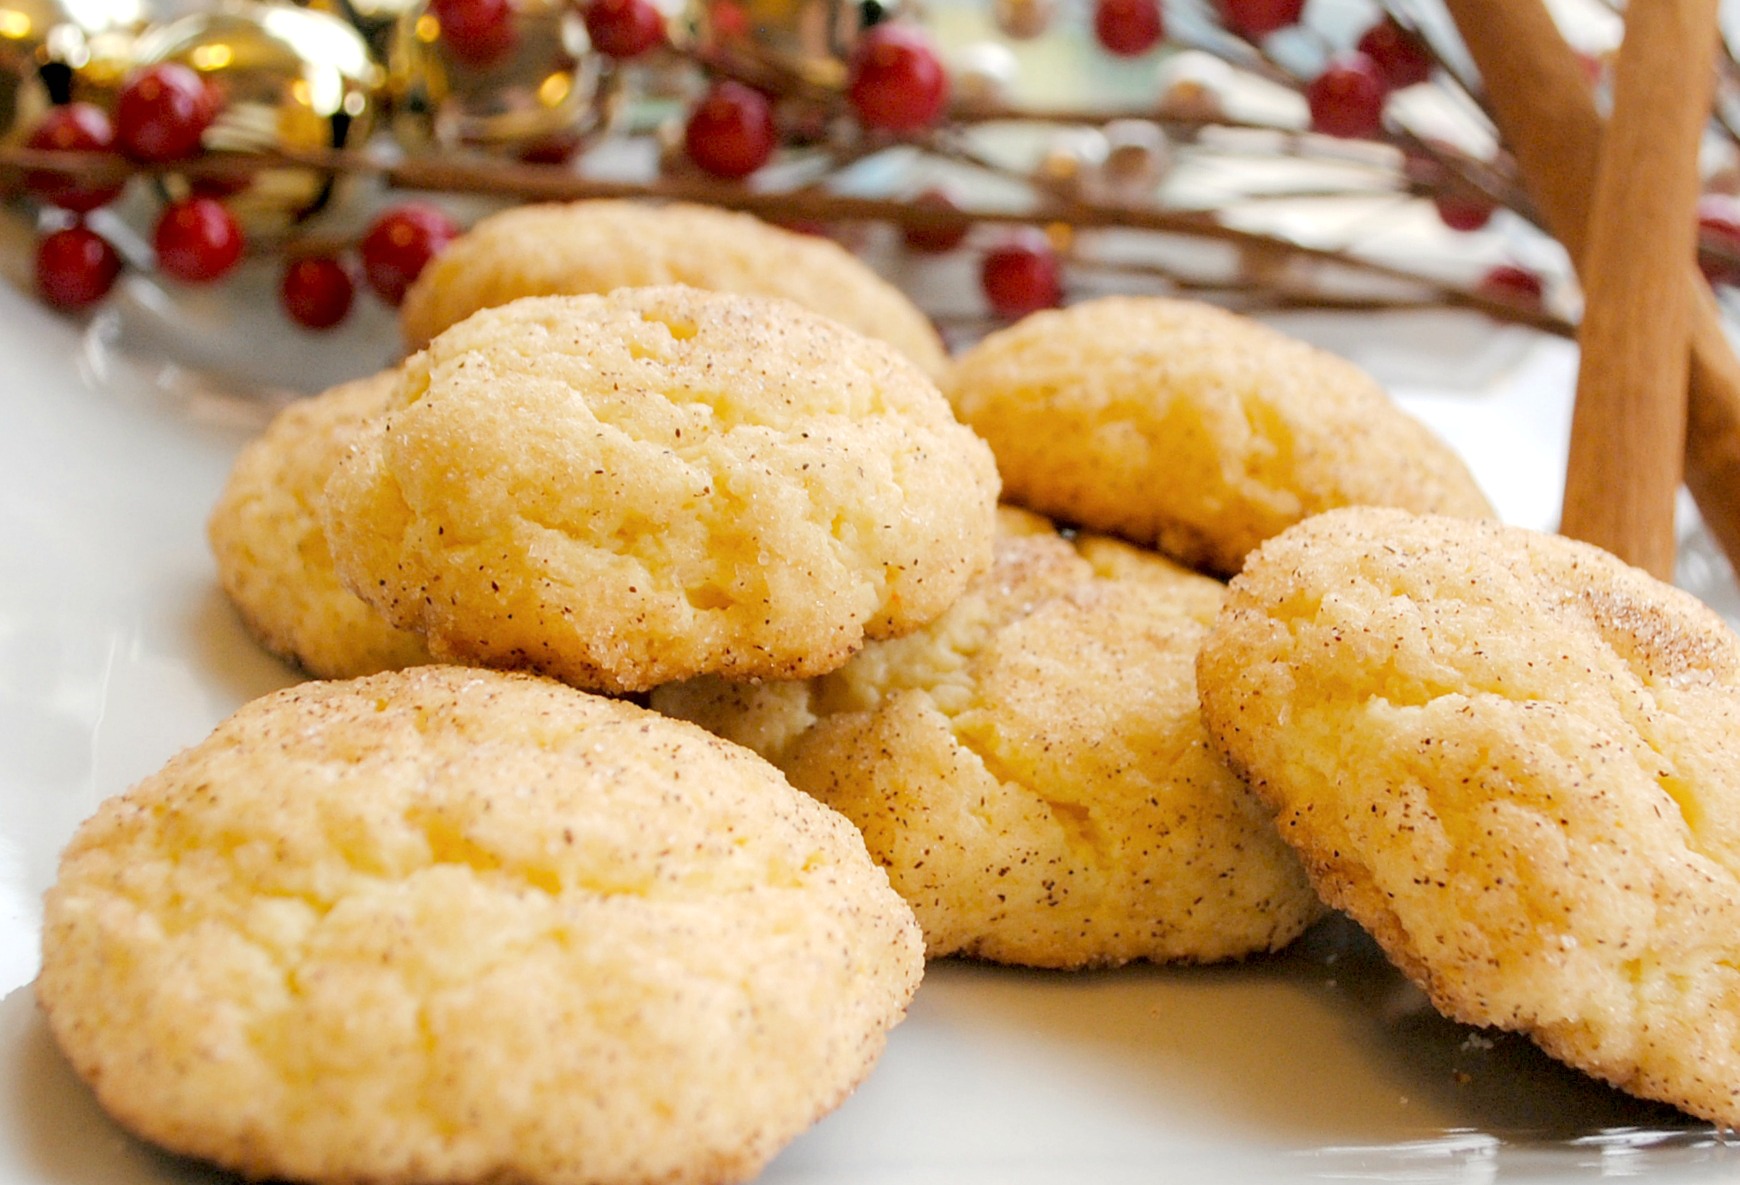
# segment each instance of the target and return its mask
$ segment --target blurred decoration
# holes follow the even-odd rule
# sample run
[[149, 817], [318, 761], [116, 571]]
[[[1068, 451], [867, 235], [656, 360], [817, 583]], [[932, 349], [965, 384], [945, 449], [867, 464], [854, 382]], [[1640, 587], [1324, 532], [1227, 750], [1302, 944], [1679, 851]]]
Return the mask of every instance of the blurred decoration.
[[144, 0], [0, 0], [0, 143], [22, 140], [53, 104], [92, 99], [113, 92], [128, 67], [133, 38], [145, 25]]
[[[566, 0], [496, 0], [495, 7], [476, 0], [417, 0], [400, 13], [389, 40], [386, 61], [392, 134], [406, 151], [421, 153], [472, 151], [557, 161], [571, 157], [606, 127], [618, 97], [613, 68], [591, 48], [580, 10]], [[494, 7], [481, 17], [461, 14]]]
[[1010, 38], [1020, 41], [1031, 40], [1042, 36], [1050, 29], [1057, 14], [1059, 0], [993, 0], [993, 17], [997, 29]]
[[[144, 33], [135, 43], [132, 59], [135, 70], [170, 61], [192, 69], [206, 86], [214, 114], [199, 139], [206, 152], [274, 157], [341, 151], [366, 145], [373, 133], [382, 72], [363, 37], [347, 22], [328, 13], [252, 0], [228, 0], [210, 11], [191, 14]], [[322, 168], [240, 168], [230, 183], [216, 186], [248, 238], [261, 245], [279, 238], [330, 202], [343, 175]], [[184, 175], [165, 173], [157, 178], [169, 201], [190, 197], [196, 184]]]
[[416, 0], [307, 0], [306, 7], [337, 17], [354, 27], [364, 38], [375, 60], [383, 63], [388, 59], [393, 33], [401, 18], [416, 5]]
[[[136, 0], [0, 0], [0, 189], [15, 216], [34, 221], [38, 243], [69, 227], [112, 237], [129, 269], [151, 269], [151, 225], [194, 198], [214, 200], [245, 236], [247, 256], [285, 264], [289, 309], [307, 326], [342, 318], [363, 227], [418, 200], [464, 220], [507, 202], [617, 196], [710, 201], [870, 250], [920, 297], [962, 286], [936, 282], [939, 267], [980, 278], [976, 307], [932, 308], [945, 330], [965, 337], [1023, 309], [1108, 291], [1180, 292], [1247, 309], [1464, 306], [1557, 332], [1571, 332], [1580, 299], [1563, 252], [1537, 225], [1451, 28], [1408, 0], [998, 0], [218, 0], [207, 10], [144, 28]], [[206, 83], [197, 119], [198, 152], [169, 160], [134, 148], [141, 117], [117, 110], [118, 96], [163, 62], [188, 66]], [[82, 235], [56, 240], [58, 305], [82, 309], [113, 275], [112, 260]], [[1732, 201], [1712, 203], [1706, 222], [1705, 268], [1721, 291], [1740, 276], [1740, 219]], [[1575, 34], [1598, 86], [1620, 26], [1607, 0], [1562, 0], [1589, 10]], [[231, 245], [218, 211], [205, 204], [185, 275], [221, 274]], [[1710, 191], [1740, 190], [1735, 121], [1714, 119], [1709, 137]], [[444, 231], [397, 247], [413, 262], [440, 248]]]
[[899, 0], [880, 3], [875, 0], [689, 0], [679, 24], [687, 31], [686, 48], [702, 61], [713, 63], [738, 73], [771, 80], [782, 76], [802, 81], [803, 85], [840, 90], [846, 82], [846, 65], [863, 30], [899, 15]]

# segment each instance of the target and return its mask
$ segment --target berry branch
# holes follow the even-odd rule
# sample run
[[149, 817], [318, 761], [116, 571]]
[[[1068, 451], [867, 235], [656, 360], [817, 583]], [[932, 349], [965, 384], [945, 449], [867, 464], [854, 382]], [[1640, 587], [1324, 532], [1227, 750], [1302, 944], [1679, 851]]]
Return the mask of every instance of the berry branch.
[[[194, 51], [137, 66], [109, 98], [81, 99], [72, 84], [31, 130], [0, 150], [0, 190], [42, 228], [37, 266], [43, 297], [68, 310], [96, 303], [125, 265], [86, 219], [136, 184], [165, 195], [148, 232], [158, 272], [180, 283], [220, 280], [245, 255], [282, 261], [286, 312], [310, 329], [338, 324], [350, 306], [355, 256], [371, 289], [390, 303], [403, 286], [397, 276], [451, 237], [417, 202], [405, 217], [396, 196], [489, 195], [505, 201], [630, 197], [708, 201], [797, 227], [885, 224], [915, 253], [978, 250], [987, 306], [1004, 317], [1063, 300], [1072, 286], [1126, 274], [1253, 307], [1459, 307], [1565, 334], [1569, 301], [1548, 300], [1548, 281], [1504, 249], [1545, 233], [1493, 128], [1489, 103], [1449, 47], [1433, 42], [1398, 0], [1374, 2], [1372, 23], [1351, 46], [1333, 45], [1303, 20], [1303, 0], [1212, 0], [1217, 24], [1203, 35], [1176, 35], [1159, 0], [1091, 0], [1082, 12], [1053, 18], [1055, 3], [999, 4], [1009, 41], [1039, 34], [1089, 38], [1110, 60], [1172, 62], [1207, 53], [1223, 68], [1214, 79], [1174, 77], [1147, 107], [1038, 108], [1009, 98], [1007, 82], [945, 55], [916, 22], [861, 12], [859, 28], [800, 31], [781, 42], [729, 0], [696, 0], [673, 25], [647, 0], [554, 0], [536, 11], [521, 0], [423, 0], [402, 26], [419, 30], [423, 89], [369, 96], [379, 111], [373, 140], [220, 150], [225, 126], [273, 126], [272, 112], [239, 112], [224, 73]], [[395, 259], [331, 230], [315, 205], [289, 210], [288, 228], [259, 234], [236, 213], [266, 177], [285, 173], [362, 182], [407, 243]], [[1385, 223], [1425, 205], [1451, 233], [1480, 234], [1504, 212], [1503, 233], [1476, 240], [1494, 265], [1474, 276], [1434, 272], [1367, 249]], [[590, 107], [563, 125], [443, 143], [437, 129], [502, 109], [527, 123], [521, 74], [570, 86], [598, 78]], [[1126, 265], [1085, 247], [1103, 230], [1222, 243], [1251, 265], [1208, 277], [1165, 262]], [[1740, 278], [1740, 211], [1712, 208], [1704, 225], [1705, 268], [1719, 285]], [[1365, 202], [1338, 237], [1304, 237], [1279, 224], [1277, 212], [1304, 202]], [[1416, 123], [1399, 94], [1430, 92], [1474, 131], [1472, 146]], [[636, 173], [590, 168], [594, 152], [642, 141], [659, 165]], [[1278, 119], [1240, 114], [1237, 99], [1251, 85], [1293, 96], [1297, 114]], [[1057, 141], [1035, 161], [1004, 150], [1010, 127]], [[1241, 186], [1228, 180], [1271, 160], [1294, 166], [1291, 180]], [[431, 144], [400, 144], [399, 126], [414, 117], [437, 131]], [[1188, 173], [1227, 202], [1182, 193], [1174, 179]], [[575, 39], [590, 46], [571, 59], [535, 57]], [[1276, 36], [1291, 31], [1295, 53], [1279, 54]], [[877, 189], [861, 184], [867, 167], [885, 179]], [[607, 119], [625, 101], [632, 119]]]

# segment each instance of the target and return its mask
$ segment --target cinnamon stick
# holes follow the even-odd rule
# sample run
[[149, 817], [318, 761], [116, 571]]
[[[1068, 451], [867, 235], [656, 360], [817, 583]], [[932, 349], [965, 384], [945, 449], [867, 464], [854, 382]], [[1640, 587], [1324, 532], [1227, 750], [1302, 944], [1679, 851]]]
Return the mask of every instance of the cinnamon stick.
[[[1584, 69], [1541, 0], [1446, 0], [1446, 5], [1485, 81], [1486, 100], [1519, 166], [1525, 186], [1555, 235], [1566, 247], [1581, 271], [1585, 265], [1590, 196], [1594, 190], [1602, 126]], [[1740, 567], [1740, 364], [1724, 333], [1718, 307], [1694, 261], [1688, 258], [1681, 267], [1690, 305], [1690, 373], [1684, 475], [1705, 522], [1731, 561]]]
[[1672, 580], [1675, 555], [1674, 515], [1686, 441], [1690, 296], [1683, 281], [1683, 263], [1695, 254], [1700, 140], [1711, 110], [1716, 39], [1716, 0], [1630, 0], [1615, 74], [1614, 109], [1602, 142], [1583, 251], [1584, 315], [1579, 335], [1580, 361], [1560, 531], [1603, 547], [1663, 580]]

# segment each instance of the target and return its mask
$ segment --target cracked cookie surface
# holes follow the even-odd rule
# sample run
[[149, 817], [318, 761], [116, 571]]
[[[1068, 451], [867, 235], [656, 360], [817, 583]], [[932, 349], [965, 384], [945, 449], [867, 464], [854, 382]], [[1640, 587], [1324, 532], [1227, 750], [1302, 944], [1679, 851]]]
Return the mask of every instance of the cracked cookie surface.
[[1005, 499], [1056, 518], [1157, 548], [1190, 567], [1223, 575], [1237, 572], [1250, 548], [1302, 518], [1340, 505], [1369, 504], [1476, 517], [1491, 516], [1491, 509], [1462, 460], [1354, 364], [1249, 319], [1202, 303], [1149, 297], [1110, 297], [1036, 314], [991, 335], [960, 357], [944, 387], [961, 417], [989, 440], [1004, 479]]
[[850, 816], [919, 918], [931, 957], [957, 954], [1048, 968], [1109, 965], [1136, 959], [1208, 961], [1277, 948], [1295, 936], [1319, 911], [1301, 869], [1251, 795], [1210, 749], [1198, 717], [1193, 671], [1195, 650], [1224, 594], [1220, 584], [1125, 543], [1089, 537], [1067, 542], [1043, 518], [1003, 509], [995, 563], [938, 622], [905, 638], [871, 644], [841, 670], [807, 682], [742, 686], [703, 679], [654, 691], [654, 708], [685, 717], [759, 751], [785, 770], [793, 783]]
[[222, 586], [251, 633], [268, 649], [317, 677], [342, 679], [431, 661], [418, 635], [394, 628], [375, 610], [344, 587], [336, 575], [319, 512], [327, 480], [368, 419], [384, 413], [398, 377], [385, 371], [292, 403], [241, 450], [208, 523], [208, 536]]
[[1237, 580], [1199, 662], [1204, 718], [1217, 743], [1277, 812], [1278, 828], [1301, 853], [1324, 899], [1354, 915], [1448, 1016], [1525, 1032], [1552, 1055], [1625, 1089], [1732, 1127], [1740, 1120], [1740, 719], [1740, 639], [1705, 605], [1592, 547], [1563, 538], [1462, 520], [1360, 508], [1318, 516], [1263, 545]]
[[488, 216], [452, 243], [422, 272], [406, 294], [400, 316], [403, 335], [413, 351], [474, 312], [526, 296], [609, 292], [618, 288], [681, 284], [705, 289], [785, 298], [895, 347], [934, 379], [946, 372], [947, 356], [931, 322], [902, 292], [837, 243], [768, 224], [748, 214], [688, 203], [653, 204], [614, 199], [522, 205]]
[[251, 703], [130, 792], [107, 801], [73, 838], [46, 903], [39, 996], [60, 1046], [117, 1120], [157, 1144], [256, 1177], [379, 1182], [721, 1182], [748, 1179], [792, 1136], [839, 1102], [871, 1065], [914, 990], [923, 965], [919, 930], [847, 820], [793, 790], [762, 760], [688, 725], [541, 679], [474, 669], [425, 667], [344, 683], [307, 683]]
[[396, 625], [420, 632], [437, 658], [537, 670], [591, 690], [631, 691], [707, 672], [735, 678], [804, 677], [838, 666], [868, 638], [897, 635], [936, 617], [989, 561], [998, 478], [987, 447], [953, 415], [930, 380], [891, 349], [787, 302], [674, 287], [621, 290], [611, 295], [531, 298], [475, 314], [407, 362], [387, 415], [357, 445], [328, 482], [324, 523], [341, 579]]

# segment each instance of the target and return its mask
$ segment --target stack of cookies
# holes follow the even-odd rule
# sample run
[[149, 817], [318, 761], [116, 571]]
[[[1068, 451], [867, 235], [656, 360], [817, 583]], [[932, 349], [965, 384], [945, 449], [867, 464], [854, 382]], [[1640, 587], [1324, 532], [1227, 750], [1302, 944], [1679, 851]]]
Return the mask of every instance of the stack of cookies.
[[318, 1180], [741, 1181], [852, 1088], [904, 1010], [928, 954], [1056, 968], [1236, 958], [1285, 946], [1330, 904], [1351, 912], [1451, 1015], [1529, 1030], [1551, 1051], [1635, 1091], [1734, 1123], [1740, 1067], [1684, 1054], [1688, 1004], [1740, 1021], [1725, 928], [1740, 867], [1733, 810], [1711, 797], [1728, 754], [1740, 643], [1685, 599], [1578, 547], [1500, 528], [1463, 463], [1351, 365], [1219, 309], [1159, 299], [1109, 299], [1027, 318], [949, 363], [921, 314], [838, 247], [714, 210], [604, 203], [522, 208], [485, 220], [423, 275], [405, 303], [406, 363], [294, 406], [242, 453], [209, 527], [223, 585], [262, 644], [323, 679], [254, 703], [80, 830], [49, 900], [40, 998], [69, 1057], [120, 1121], [164, 1145], [250, 1173]]
[[[925, 370], [891, 346], [781, 298], [669, 285], [523, 298], [464, 317], [394, 371], [336, 389], [288, 410], [239, 460], [210, 525], [223, 583], [262, 642], [331, 682], [307, 683], [253, 703], [80, 828], [47, 902], [39, 996], [59, 1044], [114, 1117], [159, 1145], [253, 1176], [386, 1182], [726, 1182], [751, 1178], [790, 1139], [840, 1102], [869, 1069], [918, 985], [923, 934], [852, 826], [750, 751], [616, 697], [698, 675], [799, 679], [835, 668], [865, 644], [932, 621], [990, 564], [997, 482], [990, 450], [957, 419]], [[808, 281], [846, 304], [893, 293], [841, 251], [760, 228], [840, 282]], [[703, 214], [675, 211], [668, 233], [688, 236]]]

